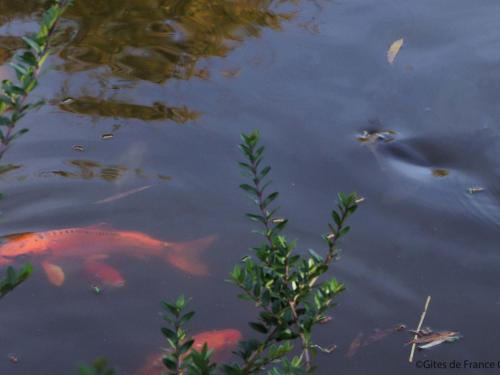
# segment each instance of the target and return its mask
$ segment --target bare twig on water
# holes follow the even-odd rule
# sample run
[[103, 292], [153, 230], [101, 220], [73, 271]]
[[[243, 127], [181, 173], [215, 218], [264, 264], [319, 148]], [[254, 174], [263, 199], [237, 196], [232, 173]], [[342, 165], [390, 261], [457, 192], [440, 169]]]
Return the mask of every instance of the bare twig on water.
[[[423, 311], [417, 328], [416, 331], [413, 341], [417, 340], [418, 336], [418, 334], [420, 331], [424, 320], [431, 300], [431, 296], [428, 296], [425, 304], [424, 311]], [[409, 362], [412, 363], [416, 347], [416, 343], [415, 341], [412, 345], [410, 354], [409, 358]]]

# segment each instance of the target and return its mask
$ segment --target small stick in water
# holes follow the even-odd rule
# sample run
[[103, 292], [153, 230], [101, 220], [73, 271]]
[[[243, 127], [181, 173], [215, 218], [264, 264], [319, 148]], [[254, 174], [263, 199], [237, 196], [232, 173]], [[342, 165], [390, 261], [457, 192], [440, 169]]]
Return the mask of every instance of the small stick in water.
[[148, 185], [137, 188], [121, 193], [112, 196], [98, 201], [94, 202], [94, 204], [100, 204], [112, 202], [129, 196], [130, 195], [137, 193], [150, 188], [153, 186], [151, 185]]
[[[431, 300], [431, 296], [428, 296], [425, 304], [424, 311], [423, 311], [417, 328], [416, 331], [413, 341], [417, 341], [418, 335], [420, 331], [424, 320]], [[414, 342], [412, 345], [409, 360], [410, 363], [412, 363], [416, 347], [416, 342]]]

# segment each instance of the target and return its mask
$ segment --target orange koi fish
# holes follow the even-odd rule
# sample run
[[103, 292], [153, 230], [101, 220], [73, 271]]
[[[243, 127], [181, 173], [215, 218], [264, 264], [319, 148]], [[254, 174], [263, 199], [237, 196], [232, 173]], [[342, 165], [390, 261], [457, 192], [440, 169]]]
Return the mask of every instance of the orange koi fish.
[[[235, 329], [225, 329], [221, 330], [205, 331], [193, 336], [194, 342], [192, 348], [200, 352], [206, 342], [208, 348], [214, 351], [213, 357], [216, 361], [220, 361], [224, 355], [236, 347], [238, 343], [242, 338], [241, 332]], [[163, 362], [164, 353], [158, 353], [149, 357], [145, 366], [138, 371], [135, 375], [160, 375], [165, 369]]]
[[147, 257], [156, 256], [164, 259], [175, 267], [189, 274], [197, 276], [205, 276], [209, 273], [206, 265], [199, 259], [199, 253], [211, 245], [216, 236], [208, 236], [197, 240], [180, 243], [161, 241], [141, 232], [135, 231], [122, 231], [101, 225], [81, 228], [70, 228], [39, 232], [16, 234], [2, 237], [5, 241], [0, 247], [0, 265], [10, 264], [19, 256], [31, 256], [36, 260], [40, 260], [43, 268], [50, 282], [58, 287], [65, 282], [65, 275], [61, 266], [57, 265], [57, 261], [69, 258], [82, 258], [84, 270], [108, 286], [123, 286], [126, 282], [122, 275], [114, 268], [106, 264], [103, 260], [116, 253], [139, 257]]

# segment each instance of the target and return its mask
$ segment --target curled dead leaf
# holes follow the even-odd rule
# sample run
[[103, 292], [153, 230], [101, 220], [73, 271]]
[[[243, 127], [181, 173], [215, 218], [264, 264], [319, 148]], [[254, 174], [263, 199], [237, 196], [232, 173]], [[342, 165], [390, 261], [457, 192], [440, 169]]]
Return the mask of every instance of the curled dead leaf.
[[407, 344], [418, 344], [419, 349], [428, 349], [446, 342], [452, 342], [457, 340], [461, 338], [460, 333], [455, 331], [441, 331], [436, 333], [427, 331], [425, 334], [421, 331], [417, 333], [418, 337], [408, 342]]
[[387, 61], [391, 64], [393, 64], [397, 55], [402, 47], [404, 43], [404, 39], [400, 38], [392, 43], [389, 48], [387, 52]]

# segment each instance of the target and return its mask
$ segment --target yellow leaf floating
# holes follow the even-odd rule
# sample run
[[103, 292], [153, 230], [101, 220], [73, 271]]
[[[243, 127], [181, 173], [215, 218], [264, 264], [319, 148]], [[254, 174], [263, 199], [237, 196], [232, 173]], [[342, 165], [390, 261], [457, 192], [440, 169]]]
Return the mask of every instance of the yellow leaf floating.
[[42, 266], [45, 272], [50, 283], [54, 285], [60, 287], [58, 286], [64, 285], [63, 284], [65, 280], [65, 276], [64, 272], [61, 267], [52, 263], [46, 262], [42, 262]]
[[401, 38], [393, 42], [389, 48], [387, 52], [387, 59], [390, 64], [393, 64], [394, 61], [402, 46], [403, 46], [404, 40], [405, 39]]

